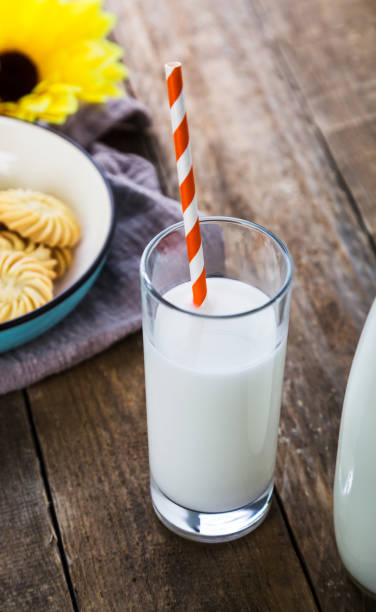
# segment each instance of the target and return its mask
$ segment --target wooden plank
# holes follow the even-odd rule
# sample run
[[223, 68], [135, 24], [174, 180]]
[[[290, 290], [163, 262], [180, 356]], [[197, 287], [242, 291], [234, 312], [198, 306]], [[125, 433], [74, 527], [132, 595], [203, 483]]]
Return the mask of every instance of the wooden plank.
[[303, 602], [306, 611], [316, 608], [288, 535], [277, 504], [273, 503], [271, 514], [259, 529], [241, 540], [225, 545], [201, 545], [186, 541], [172, 534], [160, 524], [152, 509], [149, 493], [143, 360], [141, 334], [136, 334], [110, 350], [73, 370], [49, 379], [30, 390], [35, 423], [45, 456], [51, 488], [72, 578], [80, 610], [190, 610], [194, 611], [273, 610], [298, 610]]
[[[196, 0], [178, 4], [170, 0], [160, 1], [157, 11], [151, 0], [138, 0], [131, 3], [109, 0], [108, 6], [119, 13], [117, 39], [123, 43], [136, 94], [152, 108], [158, 140], [171, 194], [176, 194], [175, 170], [162, 62], [176, 58], [183, 61], [195, 169], [200, 206], [211, 213], [230, 214], [252, 219], [268, 226], [285, 239], [293, 254], [296, 270], [278, 464], [278, 486], [289, 521], [318, 594], [323, 609], [362, 609], [370, 605], [345, 576], [335, 545], [332, 524], [332, 488], [340, 413], [347, 375], [360, 330], [376, 290], [375, 258], [344, 191], [311, 114], [278, 46], [273, 40], [260, 4], [246, 0]], [[285, 33], [291, 47], [295, 44], [294, 35], [304, 22], [313, 30], [320, 14], [332, 14], [332, 3], [305, 0], [299, 10], [301, 22], [293, 31]], [[289, 8], [292, 13], [298, 4], [289, 2]], [[287, 9], [284, 24], [289, 26]]]
[[376, 244], [376, 129], [376, 113], [375, 118], [371, 120], [363, 121], [361, 123], [344, 127], [326, 134], [326, 138], [337, 165], [340, 169], [352, 194], [355, 199], [365, 227], [373, 242], [374, 248]]
[[34, 610], [63, 611], [73, 609], [65, 581], [58, 550], [56, 536], [49, 516], [48, 505], [40, 472], [37, 455], [33, 443], [22, 394], [15, 393], [0, 398], [0, 429], [1, 433], [0, 456], [0, 515], [1, 519], [0, 578], [0, 608], [3, 612], [7, 611]]
[[339, 0], [304, 0], [287, 0], [283, 3], [276, 0], [261, 0], [262, 19], [270, 39], [278, 44], [308, 104], [313, 117], [326, 139], [332, 154], [348, 186], [355, 198], [368, 232], [376, 241], [375, 162], [376, 79], [373, 73], [376, 62], [376, 16], [374, 3], [369, 0], [353, 0], [346, 2]]

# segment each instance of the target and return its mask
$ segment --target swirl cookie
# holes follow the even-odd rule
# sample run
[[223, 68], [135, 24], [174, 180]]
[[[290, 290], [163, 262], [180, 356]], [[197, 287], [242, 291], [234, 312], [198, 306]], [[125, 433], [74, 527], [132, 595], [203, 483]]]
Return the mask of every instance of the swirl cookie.
[[62, 276], [70, 265], [72, 260], [72, 251], [67, 247], [55, 247], [51, 249], [51, 253], [52, 257], [55, 261], [55, 265], [56, 265], [55, 269], [56, 277], [58, 278]]
[[54, 269], [56, 265], [56, 260], [51, 255], [51, 249], [42, 245], [33, 243], [28, 240], [22, 239], [19, 235], [14, 232], [0, 229], [0, 252], [5, 251], [19, 251], [38, 260], [46, 269], [47, 275], [52, 279], [56, 277], [56, 273]]
[[14, 252], [4, 251], [0, 253], [0, 322], [4, 322], [25, 314], [36, 308], [41, 306], [53, 298], [52, 281], [46, 274], [45, 268], [35, 259], [27, 256], [19, 251]]
[[36, 244], [31, 242], [28, 242], [24, 249], [24, 254], [35, 259], [45, 268], [47, 276], [52, 279], [56, 278], [57, 274], [55, 269], [57, 264], [56, 259], [52, 254], [52, 250], [50, 248], [40, 244]]
[[25, 241], [19, 236], [15, 233], [4, 229], [0, 229], [0, 251], [23, 251], [25, 247]]
[[18, 232], [23, 237], [27, 238], [36, 243], [40, 242], [51, 247], [58, 246], [62, 247], [73, 246], [78, 240], [80, 236], [80, 227], [73, 214], [65, 204], [53, 196], [30, 190], [18, 189], [11, 189], [0, 192], [0, 221], [10, 229]]

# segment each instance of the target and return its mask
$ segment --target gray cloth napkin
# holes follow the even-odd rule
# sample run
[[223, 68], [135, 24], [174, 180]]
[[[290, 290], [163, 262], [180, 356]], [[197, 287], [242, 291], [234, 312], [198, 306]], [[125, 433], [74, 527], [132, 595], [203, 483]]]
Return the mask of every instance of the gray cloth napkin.
[[107, 261], [96, 283], [77, 308], [62, 322], [37, 339], [13, 351], [0, 355], [0, 394], [25, 387], [51, 374], [61, 371], [78, 363], [105, 349], [118, 340], [141, 327], [141, 305], [139, 281], [139, 261], [145, 246], [160, 230], [181, 219], [180, 207], [176, 202], [162, 195], [155, 169], [148, 161], [134, 154], [123, 154], [96, 141], [112, 128], [118, 127], [126, 140], [128, 132], [136, 133], [149, 125], [150, 119], [144, 107], [131, 97], [111, 102], [102, 107], [93, 106], [84, 108], [64, 126], [63, 131], [90, 151], [96, 161], [106, 173], [114, 193], [117, 219], [115, 233]]

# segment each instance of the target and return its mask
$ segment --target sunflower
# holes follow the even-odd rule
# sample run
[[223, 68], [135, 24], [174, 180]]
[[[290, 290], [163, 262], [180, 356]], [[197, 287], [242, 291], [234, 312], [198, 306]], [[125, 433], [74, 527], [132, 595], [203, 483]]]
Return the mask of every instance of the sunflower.
[[119, 46], [105, 39], [114, 22], [114, 16], [101, 10], [102, 0], [0, 0], [0, 113], [32, 121], [39, 118], [52, 123], [63, 123], [68, 116], [77, 110], [79, 102], [100, 103], [112, 97], [122, 96], [120, 82], [127, 74], [125, 66], [118, 61], [123, 53]]

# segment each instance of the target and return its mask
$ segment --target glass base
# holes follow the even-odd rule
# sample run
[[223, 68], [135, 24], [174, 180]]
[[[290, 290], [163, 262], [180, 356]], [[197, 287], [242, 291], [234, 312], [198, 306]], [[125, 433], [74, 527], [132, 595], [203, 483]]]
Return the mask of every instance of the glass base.
[[273, 489], [273, 480], [265, 491], [255, 500], [249, 504], [238, 509], [220, 513], [207, 513], [190, 510], [178, 505], [165, 496], [153, 479], [151, 477], [151, 496], [154, 509], [161, 522], [173, 532], [187, 539], [209, 543], [219, 543], [234, 540], [248, 534], [259, 526], [265, 518], [270, 508]]

